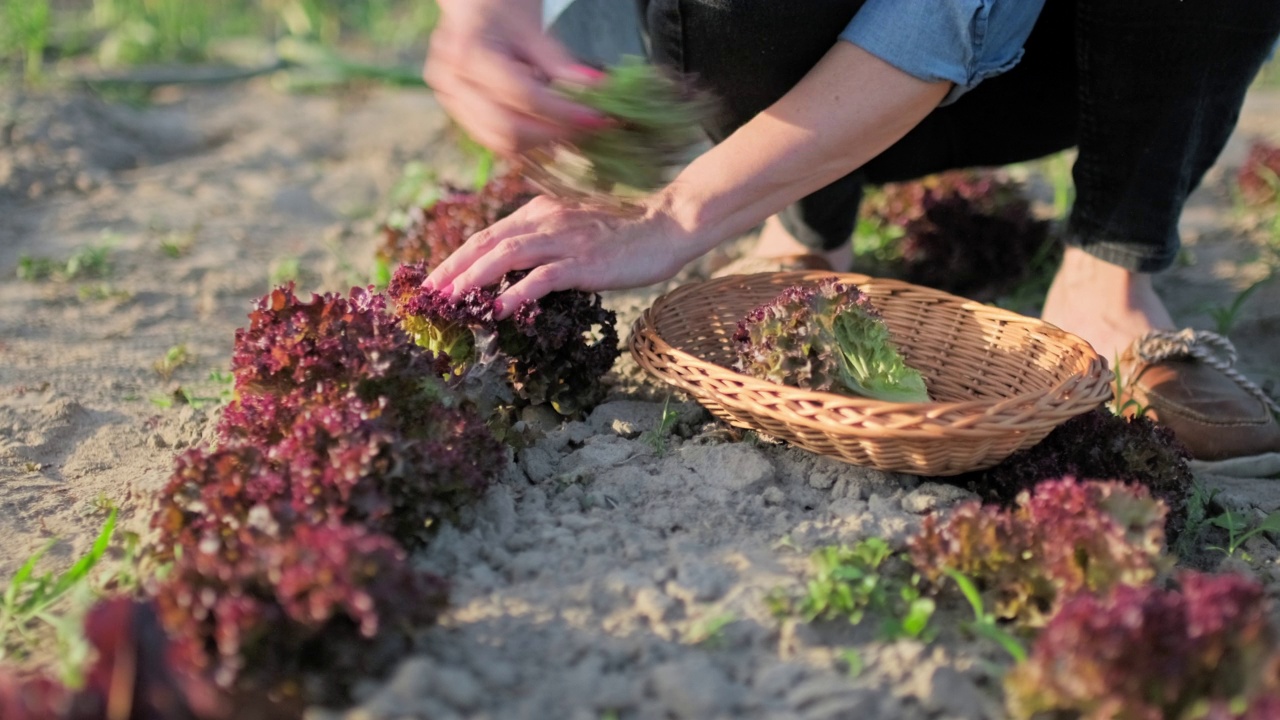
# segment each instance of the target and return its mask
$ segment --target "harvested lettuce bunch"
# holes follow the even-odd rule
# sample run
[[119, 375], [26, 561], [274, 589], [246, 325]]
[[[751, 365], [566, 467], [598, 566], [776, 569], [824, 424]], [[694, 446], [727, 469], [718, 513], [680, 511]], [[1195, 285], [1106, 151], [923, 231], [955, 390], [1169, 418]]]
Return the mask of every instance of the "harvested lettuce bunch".
[[608, 71], [600, 83], [590, 86], [561, 86], [561, 93], [573, 100], [598, 111], [615, 122], [612, 126], [582, 137], [571, 145], [533, 157], [545, 176], [533, 175], [556, 194], [597, 194], [632, 195], [656, 190], [668, 181], [672, 169], [690, 160], [697, 145], [704, 139], [700, 127], [711, 111], [712, 103], [704, 96], [694, 93], [686, 83], [636, 58], [629, 57]]
[[855, 395], [892, 402], [926, 402], [930, 401], [921, 372], [908, 367], [896, 347], [880, 314], [862, 291], [831, 276], [812, 286], [790, 286], [772, 301], [753, 310], [739, 324], [733, 339], [738, 353], [737, 370], [760, 379], [812, 390]]

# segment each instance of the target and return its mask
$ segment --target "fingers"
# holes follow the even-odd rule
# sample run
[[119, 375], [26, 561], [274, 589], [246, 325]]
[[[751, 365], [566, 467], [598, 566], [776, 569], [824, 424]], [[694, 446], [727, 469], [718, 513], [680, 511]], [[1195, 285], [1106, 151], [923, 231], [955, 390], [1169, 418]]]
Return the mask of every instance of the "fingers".
[[572, 133], [571, 129], [541, 119], [512, 112], [494, 102], [485, 94], [469, 86], [460, 85], [448, 91], [437, 91], [437, 98], [450, 116], [454, 118], [472, 139], [500, 155], [513, 156], [532, 148], [565, 138]]
[[433, 289], [444, 288], [447, 284], [462, 290], [470, 285], [460, 285], [457, 281], [458, 276], [492, 251], [504, 240], [534, 233], [539, 229], [539, 213], [535, 212], [540, 201], [536, 199], [512, 215], [473, 235], [459, 248], [452, 253], [432, 271], [423, 285]]
[[508, 318], [525, 300], [535, 300], [551, 292], [574, 287], [573, 264], [571, 259], [559, 258], [553, 238], [543, 233], [520, 235], [494, 240], [479, 233], [451, 255], [426, 280], [423, 286], [429, 289], [440, 288], [455, 298], [470, 288], [489, 286], [498, 281], [510, 271], [532, 268], [527, 276], [511, 287], [498, 298], [495, 315], [500, 319]]
[[[609, 119], [601, 113], [569, 100], [534, 75], [533, 68], [500, 53], [477, 52], [473, 54], [471, 61], [458, 69], [462, 80], [515, 115], [533, 117], [578, 131], [600, 130], [609, 125]], [[564, 74], [564, 70], [557, 68], [557, 73]]]
[[595, 83], [602, 75], [594, 70], [576, 64], [558, 43], [540, 31], [509, 33], [503, 38], [471, 37], [468, 31], [441, 27], [433, 37], [423, 79], [435, 90], [446, 110], [478, 142], [501, 154], [512, 155], [584, 132], [598, 131], [611, 125], [612, 121], [602, 114], [569, 100], [549, 86], [548, 80], [561, 80], [583, 84]]
[[671, 277], [691, 258], [686, 248], [696, 244], [662, 213], [622, 218], [605, 211], [538, 197], [506, 219], [472, 236], [424, 280], [424, 288], [442, 291], [455, 298], [471, 288], [492, 286], [513, 270], [528, 270], [527, 274], [498, 297], [497, 317], [509, 317], [521, 304], [559, 290], [575, 289], [589, 291], [646, 285]]
[[514, 313], [517, 308], [526, 301], [538, 299], [552, 292], [569, 289], [576, 287], [572, 261], [560, 261], [535, 267], [523, 279], [516, 283], [497, 299], [497, 319], [504, 319]]
[[603, 80], [605, 76], [603, 72], [581, 64], [568, 53], [564, 47], [552, 37], [544, 33], [540, 33], [529, 38], [518, 50], [521, 58], [539, 70], [550, 79], [574, 84], [591, 86]]
[[508, 272], [538, 267], [557, 259], [558, 254], [554, 239], [543, 232], [505, 238], [499, 242], [464, 269], [456, 273], [450, 280], [455, 295], [469, 288], [487, 286], [497, 282]]

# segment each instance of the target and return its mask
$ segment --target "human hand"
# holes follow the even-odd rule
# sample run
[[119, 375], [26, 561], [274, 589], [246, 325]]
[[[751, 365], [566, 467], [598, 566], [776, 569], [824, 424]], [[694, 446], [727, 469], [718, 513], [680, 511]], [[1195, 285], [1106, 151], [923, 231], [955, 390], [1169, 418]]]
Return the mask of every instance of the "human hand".
[[441, 0], [441, 19], [432, 36], [423, 76], [449, 114], [474, 140], [502, 155], [514, 155], [534, 147], [606, 127], [611, 122], [601, 113], [566, 99], [549, 86], [555, 81], [590, 85], [604, 77], [594, 69], [576, 63], [563, 47], [542, 31], [540, 0]]
[[[841, 42], [786, 96], [688, 166], [668, 187], [642, 200], [637, 213], [624, 215], [570, 201], [539, 197], [511, 216], [472, 237], [430, 274], [424, 286], [458, 295], [470, 287], [492, 285], [510, 270], [531, 269], [529, 274], [502, 295], [499, 316], [509, 316], [521, 302], [561, 289], [600, 290], [642, 286], [672, 277], [683, 265], [725, 239], [747, 232], [779, 209], [845, 175], [889, 147], [936, 107], [950, 89], [950, 83], [920, 81], [856, 46]], [[497, 0], [454, 0], [487, 4]]]
[[658, 195], [646, 200], [636, 212], [621, 214], [614, 210], [546, 197], [538, 197], [507, 218], [473, 236], [430, 274], [423, 286], [458, 296], [470, 287], [491, 285], [511, 270], [531, 269], [530, 273], [498, 298], [498, 317], [508, 317], [521, 303], [558, 290], [573, 289], [592, 291], [638, 287], [670, 278], [687, 262], [708, 249], [690, 228], [678, 221], [669, 204]]

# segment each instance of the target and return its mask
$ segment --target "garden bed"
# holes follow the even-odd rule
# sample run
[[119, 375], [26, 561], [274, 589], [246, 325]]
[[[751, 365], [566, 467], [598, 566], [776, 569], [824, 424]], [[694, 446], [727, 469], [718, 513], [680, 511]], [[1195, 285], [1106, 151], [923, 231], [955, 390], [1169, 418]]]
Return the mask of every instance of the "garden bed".
[[[922, 527], [926, 515], [977, 497], [967, 490], [925, 479], [856, 467], [732, 431], [643, 372], [624, 354], [609, 377], [606, 401], [576, 422], [532, 412], [525, 419], [534, 436], [479, 501], [445, 524], [412, 559], [417, 567], [451, 579], [450, 606], [388, 677], [354, 682], [355, 710], [312, 708], [313, 717], [675, 718], [756, 717], [1003, 717], [998, 670], [1010, 664], [1004, 649], [961, 628], [974, 614], [964, 603], [942, 603], [930, 623], [940, 629], [937, 641], [885, 640], [874, 625], [780, 615], [770, 597], [804, 590], [812, 551], [881, 537], [897, 549]], [[276, 282], [295, 278], [303, 290], [342, 290], [369, 280], [384, 204], [407, 162], [420, 161], [464, 183], [469, 162], [428, 93], [369, 91], [287, 97], [258, 82], [218, 89], [162, 92], [148, 109], [107, 106], [86, 95], [6, 92], [0, 112], [0, 498], [0, 571], [9, 576], [53, 538], [42, 567], [61, 569], [86, 553], [114, 506], [122, 528], [145, 535], [155, 499], [180, 452], [210, 438], [225, 391], [234, 328], [245, 326], [250, 305]], [[1187, 261], [1160, 279], [1177, 321], [1212, 328], [1206, 306], [1228, 306], [1237, 293], [1269, 271], [1266, 238], [1244, 230], [1232, 211], [1226, 170], [1254, 134], [1280, 139], [1274, 90], [1253, 96], [1237, 138], [1187, 214]], [[1271, 282], [1253, 294], [1232, 331], [1246, 371], [1263, 381], [1280, 381], [1280, 287]], [[1243, 570], [1276, 592], [1275, 547], [1261, 535], [1243, 545], [1251, 561], [1206, 550], [1193, 556], [1202, 569]], [[699, 263], [665, 286], [607, 295], [622, 333], [658, 294], [703, 272]], [[1219, 500], [1245, 513], [1280, 508], [1273, 481], [1241, 481], [1226, 488]], [[47, 278], [18, 279], [23, 258], [50, 258]], [[28, 665], [58, 666], [53, 652], [28, 657]]]

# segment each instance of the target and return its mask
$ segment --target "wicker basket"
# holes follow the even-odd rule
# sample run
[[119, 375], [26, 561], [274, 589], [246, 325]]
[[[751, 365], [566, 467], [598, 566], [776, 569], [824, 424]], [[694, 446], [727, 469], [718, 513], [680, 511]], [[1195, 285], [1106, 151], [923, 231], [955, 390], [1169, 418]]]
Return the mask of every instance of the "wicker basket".
[[784, 287], [832, 276], [831, 272], [790, 272], [732, 276], [684, 286], [659, 298], [635, 323], [629, 340], [632, 353], [643, 368], [694, 396], [713, 413], [735, 426], [760, 431], [820, 454], [879, 469], [935, 476], [952, 475], [993, 466], [1020, 449], [1032, 446], [1065, 420], [1094, 408], [1111, 396], [1111, 376], [1104, 361], [1084, 341], [1044, 322], [907, 283], [840, 273], [840, 280], [858, 285], [881, 311], [908, 363], [922, 372], [934, 403], [905, 404], [803, 390], [753, 378], [730, 370], [735, 357], [730, 340], [739, 320], [755, 307], [773, 299]]

